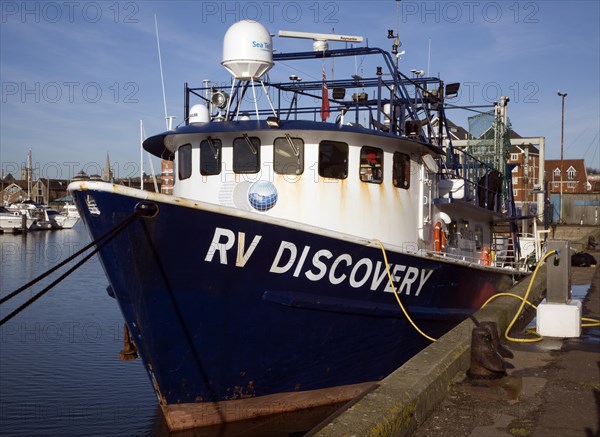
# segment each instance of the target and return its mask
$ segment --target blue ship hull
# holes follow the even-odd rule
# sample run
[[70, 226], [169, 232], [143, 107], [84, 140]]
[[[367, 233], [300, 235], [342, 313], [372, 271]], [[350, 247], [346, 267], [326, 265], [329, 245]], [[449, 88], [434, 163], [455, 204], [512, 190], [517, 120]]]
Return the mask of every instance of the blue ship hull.
[[[156, 391], [163, 410], [170, 405], [217, 403], [286, 394], [313, 393], [318, 397], [326, 389], [356, 385], [382, 379], [430, 343], [409, 325], [389, 288], [381, 249], [371, 242], [248, 213], [151, 194], [151, 199], [160, 209], [155, 218], [137, 218], [100, 252], [100, 258], [115, 296]], [[402, 300], [420, 328], [432, 337], [441, 336], [474, 311], [491, 295], [513, 283], [507, 271], [389, 250], [388, 259]], [[72, 193], [93, 239], [98, 237], [131, 215], [141, 198], [110, 191], [108, 184], [93, 184]], [[92, 197], [101, 214], [91, 213], [85, 200]], [[294, 404], [280, 410], [303, 408]]]

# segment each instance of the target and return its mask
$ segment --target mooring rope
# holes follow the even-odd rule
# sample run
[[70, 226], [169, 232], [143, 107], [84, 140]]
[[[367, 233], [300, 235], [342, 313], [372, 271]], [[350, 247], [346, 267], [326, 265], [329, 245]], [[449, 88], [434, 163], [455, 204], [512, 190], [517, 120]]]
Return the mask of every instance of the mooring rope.
[[2, 304], [21, 293], [41, 280], [45, 278], [57, 270], [73, 260], [85, 252], [105, 238], [106, 238], [111, 234], [116, 231], [117, 227], [118, 227], [124, 223], [120, 223], [99, 237], [95, 240], [91, 242], [80, 250], [47, 271], [10, 293], [6, 296], [0, 299], [0, 304]]
[[97, 247], [91, 252], [46, 287], [21, 305], [5, 317], [0, 320], [0, 326], [7, 322], [17, 315], [26, 308], [41, 297], [77, 269], [114, 239], [121, 232], [130, 224], [139, 217], [144, 216], [152, 216], [156, 215], [158, 209], [155, 205], [148, 202], [141, 202], [136, 205], [134, 213], [74, 254], [65, 260], [36, 278], [0, 299], [0, 304], [4, 303], [11, 299], [73, 260], [96, 244]]

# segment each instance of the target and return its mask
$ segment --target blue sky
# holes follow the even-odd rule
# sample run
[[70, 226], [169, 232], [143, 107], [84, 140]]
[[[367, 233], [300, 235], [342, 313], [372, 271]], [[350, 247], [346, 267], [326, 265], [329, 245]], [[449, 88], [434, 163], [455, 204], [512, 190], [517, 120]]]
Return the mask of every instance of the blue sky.
[[[547, 159], [560, 158], [561, 100], [556, 91], [566, 92], [564, 158], [584, 158], [588, 167], [600, 168], [599, 136], [600, 126], [600, 1], [548, 1], [526, 2], [506, 1], [446, 2], [397, 1], [274, 1], [224, 2], [220, 1], [28, 2], [2, 0], [0, 20], [0, 159], [2, 172], [17, 172], [31, 147], [39, 176], [68, 178], [83, 168], [89, 173], [100, 173], [108, 152], [118, 177], [139, 175], [139, 123], [143, 120], [147, 136], [164, 130], [165, 125], [154, 18], [158, 18], [168, 113], [176, 116], [175, 125], [183, 121], [183, 82], [200, 87], [204, 79], [226, 83], [230, 77], [221, 65], [222, 39], [228, 27], [241, 18], [259, 19], [273, 34], [280, 29], [365, 36], [369, 45], [388, 49], [387, 28], [398, 28], [404, 54], [400, 60], [402, 70], [422, 69], [449, 82], [462, 82], [461, 94], [454, 104], [488, 104], [502, 94], [511, 98], [508, 111], [514, 130], [523, 136], [546, 136]], [[336, 79], [345, 65], [354, 74], [372, 75], [375, 67], [358, 62], [336, 63]], [[275, 49], [310, 50], [310, 42], [274, 38]], [[270, 77], [286, 77], [293, 72], [288, 65], [275, 65]], [[468, 112], [449, 112], [450, 119], [466, 127]], [[298, 72], [307, 80], [320, 78], [319, 68]], [[431, 40], [430, 61], [427, 52]]]

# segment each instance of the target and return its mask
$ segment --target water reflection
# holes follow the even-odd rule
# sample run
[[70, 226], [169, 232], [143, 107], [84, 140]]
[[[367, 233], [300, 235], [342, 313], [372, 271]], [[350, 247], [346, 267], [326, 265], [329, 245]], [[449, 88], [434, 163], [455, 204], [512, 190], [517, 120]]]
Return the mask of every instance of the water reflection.
[[[41, 298], [0, 328], [0, 420], [2, 424], [2, 435], [60, 435], [67, 436], [146, 435], [151, 434], [156, 412], [156, 399], [140, 361], [120, 362], [118, 358], [123, 339], [122, 329], [123, 321], [115, 301], [107, 296], [105, 290], [107, 282], [98, 260], [94, 257]], [[62, 261], [87, 244], [90, 240], [82, 226], [70, 230], [35, 232], [24, 235], [7, 234], [0, 236], [0, 295], [4, 296]], [[59, 271], [34, 286], [0, 308], [0, 316], [4, 316], [41, 290], [59, 276]]]

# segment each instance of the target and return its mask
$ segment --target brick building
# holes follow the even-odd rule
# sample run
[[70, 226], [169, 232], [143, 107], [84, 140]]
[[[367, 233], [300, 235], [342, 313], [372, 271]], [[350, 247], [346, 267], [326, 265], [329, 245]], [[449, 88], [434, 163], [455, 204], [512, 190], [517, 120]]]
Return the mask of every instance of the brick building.
[[591, 185], [588, 181], [584, 160], [582, 159], [563, 159], [562, 166], [560, 160], [545, 160], [545, 178], [548, 182], [548, 187], [549, 193], [554, 194], [560, 193], [561, 175], [562, 173], [562, 190], [563, 194], [570, 193], [576, 193], [580, 194], [587, 193], [592, 189]]
[[160, 192], [163, 194], [167, 194], [172, 195], [173, 193], [174, 176], [173, 171], [173, 161], [167, 160], [161, 160], [161, 188]]
[[512, 143], [509, 149], [508, 164], [517, 164], [512, 171], [512, 177], [513, 191], [515, 202], [521, 203], [525, 202], [534, 203], [537, 199], [537, 194], [533, 191], [541, 186], [539, 179], [540, 154], [538, 148], [531, 143], [516, 144]]

